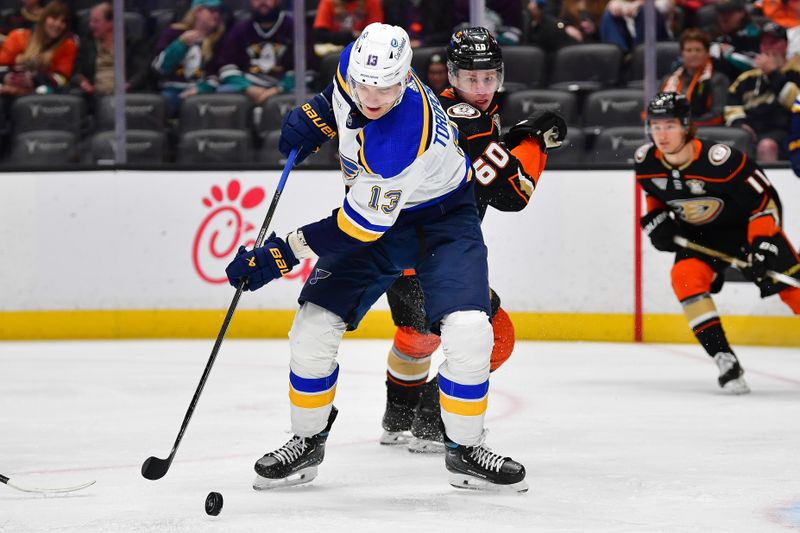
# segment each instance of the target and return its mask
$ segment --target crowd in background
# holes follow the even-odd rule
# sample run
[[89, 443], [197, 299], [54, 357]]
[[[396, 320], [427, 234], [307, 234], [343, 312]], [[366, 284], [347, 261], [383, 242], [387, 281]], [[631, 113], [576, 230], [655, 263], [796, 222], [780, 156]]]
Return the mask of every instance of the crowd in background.
[[[685, 93], [691, 102], [693, 115], [700, 126], [725, 125], [740, 128], [749, 134], [759, 161], [788, 159], [792, 110], [800, 85], [800, 0], [656, 0], [656, 40], [680, 42], [680, 54], [660, 83], [662, 89]], [[165, 99], [168, 117], [177, 117], [182, 102], [196, 93], [244, 93], [255, 106], [294, 89], [293, 60], [293, 25], [290, 0], [126, 0], [126, 92], [160, 93]], [[98, 97], [114, 92], [113, 13], [111, 3], [74, 0], [0, 0], [0, 89], [6, 114], [13, 99], [30, 94], [66, 93], [84, 96], [90, 113]], [[486, 24], [504, 47], [526, 45], [539, 47], [551, 58], [559, 48], [576, 44], [609, 43], [619, 46], [628, 63], [635, 47], [643, 42], [644, 0], [486, 0]], [[380, 21], [405, 27], [415, 48], [445, 46], [453, 30], [469, 25], [469, 0], [310, 0], [306, 1], [308, 88], [319, 89], [329, 81], [325, 57], [335, 55], [370, 23]], [[436, 91], [447, 85], [446, 61], [441, 54], [433, 54], [422, 75]]]

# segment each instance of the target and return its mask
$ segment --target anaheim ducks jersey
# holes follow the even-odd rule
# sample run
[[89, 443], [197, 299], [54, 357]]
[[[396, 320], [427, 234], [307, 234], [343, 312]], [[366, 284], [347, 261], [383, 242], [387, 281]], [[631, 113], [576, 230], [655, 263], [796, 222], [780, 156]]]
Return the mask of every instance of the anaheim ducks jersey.
[[673, 212], [683, 235], [691, 240], [714, 245], [727, 251], [736, 252], [738, 247], [747, 243], [748, 230], [762, 225], [766, 216], [771, 226], [781, 228], [781, 205], [777, 194], [761, 168], [740, 151], [723, 144], [717, 144], [693, 138], [695, 154], [689, 163], [681, 167], [674, 167], [665, 160], [662, 153], [651, 144], [640, 147], [635, 154], [635, 171], [637, 180], [648, 196], [648, 211], [665, 207]]
[[472, 177], [470, 164], [457, 144], [457, 130], [450, 125], [446, 115], [432, 90], [423, 84], [413, 71], [400, 104], [375, 121], [354, 120], [353, 113], [355, 106], [349, 95], [345, 80], [352, 44], [342, 52], [335, 79], [332, 105], [338, 128], [340, 158], [344, 181], [348, 191], [338, 215], [339, 228], [348, 235], [363, 242], [370, 242], [377, 239], [394, 224], [401, 212], [420, 209], [438, 203], [466, 184]]
[[459, 145], [472, 162], [476, 180], [475, 194], [480, 215], [482, 219], [489, 205], [501, 211], [519, 211], [527, 205], [540, 175], [532, 176], [526, 173], [517, 157], [508, 150], [500, 140], [501, 125], [500, 121], [499, 102], [500, 93], [497, 93], [485, 112], [480, 110], [461, 100], [451, 87], [441, 93], [439, 98], [449, 119], [457, 125], [459, 133]]

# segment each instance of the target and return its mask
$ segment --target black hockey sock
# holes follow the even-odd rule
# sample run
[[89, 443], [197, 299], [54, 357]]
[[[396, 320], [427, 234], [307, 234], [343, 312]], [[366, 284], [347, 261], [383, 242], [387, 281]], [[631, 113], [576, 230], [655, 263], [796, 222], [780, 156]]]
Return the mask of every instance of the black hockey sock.
[[701, 324], [693, 330], [696, 337], [708, 354], [713, 357], [716, 353], [723, 352], [733, 353], [732, 349], [729, 344], [719, 318]]
[[732, 352], [721, 324], [720, 319], [713, 301], [708, 293], [703, 293], [681, 301], [685, 315], [696, 337], [708, 354], [712, 357], [719, 352]]
[[386, 385], [387, 387], [387, 399], [390, 403], [405, 405], [410, 407], [414, 407], [418, 404], [425, 384], [424, 379], [422, 382], [410, 383], [407, 382], [402, 384], [396, 382], [396, 378], [387, 375]]

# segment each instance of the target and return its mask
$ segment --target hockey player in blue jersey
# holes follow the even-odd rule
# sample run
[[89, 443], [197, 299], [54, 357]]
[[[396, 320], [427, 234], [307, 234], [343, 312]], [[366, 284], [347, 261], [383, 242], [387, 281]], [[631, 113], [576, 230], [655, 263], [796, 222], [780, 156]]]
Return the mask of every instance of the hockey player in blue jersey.
[[355, 328], [368, 309], [406, 269], [414, 268], [423, 290], [427, 316], [432, 330], [440, 333], [445, 359], [438, 373], [446, 449], [445, 463], [452, 486], [527, 491], [523, 464], [491, 451], [485, 444], [484, 419], [488, 400], [490, 359], [493, 343], [490, 310], [487, 257], [474, 196], [472, 167], [457, 143], [457, 134], [432, 91], [422, 83], [410, 67], [412, 54], [407, 33], [398, 27], [376, 23], [366, 27], [359, 39], [344, 49], [332, 84], [305, 104], [288, 113], [283, 122], [280, 149], [285, 153], [298, 148], [298, 160], [308, 156], [323, 143], [337, 137], [346, 194], [342, 206], [326, 219], [303, 226], [282, 238], [272, 235], [262, 247], [252, 250], [241, 249], [225, 271], [233, 286], [246, 277], [246, 289], [253, 290], [288, 273], [303, 257], [320, 257], [299, 296], [300, 306], [288, 336], [291, 354], [289, 390], [293, 436], [285, 445], [257, 460], [254, 489], [311, 482], [324, 456], [325, 442], [337, 413], [333, 404], [339, 368], [335, 358], [344, 331]]

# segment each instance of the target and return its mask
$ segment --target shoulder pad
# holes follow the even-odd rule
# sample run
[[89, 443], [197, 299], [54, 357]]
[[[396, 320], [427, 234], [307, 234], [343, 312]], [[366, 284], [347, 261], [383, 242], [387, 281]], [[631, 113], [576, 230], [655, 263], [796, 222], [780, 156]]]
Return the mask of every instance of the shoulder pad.
[[641, 146], [635, 151], [634, 158], [635, 163], [642, 163], [645, 159], [650, 149], [653, 145], [653, 143], [648, 143]]
[[730, 147], [724, 144], [714, 144], [709, 148], [708, 153], [708, 158], [710, 163], [715, 166], [719, 166], [725, 163], [730, 157], [732, 152]]
[[447, 115], [455, 119], [474, 119], [480, 117], [480, 111], [466, 103], [462, 102], [451, 106], [447, 109]]

